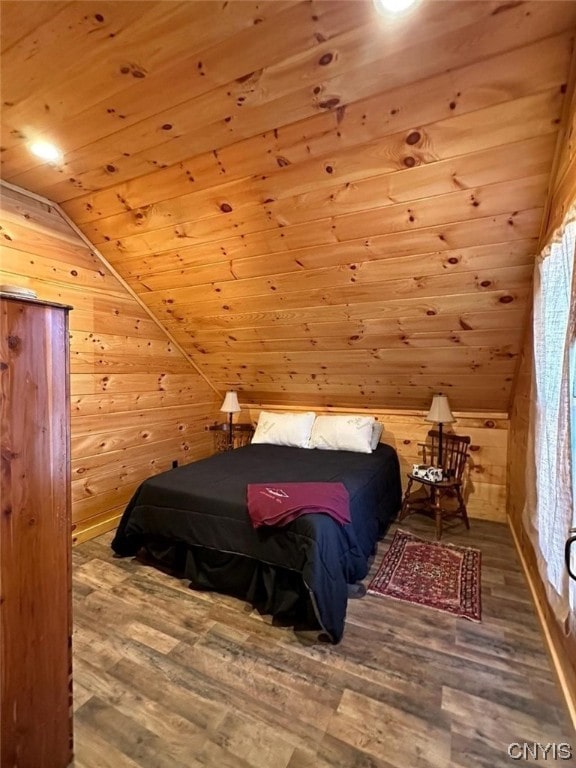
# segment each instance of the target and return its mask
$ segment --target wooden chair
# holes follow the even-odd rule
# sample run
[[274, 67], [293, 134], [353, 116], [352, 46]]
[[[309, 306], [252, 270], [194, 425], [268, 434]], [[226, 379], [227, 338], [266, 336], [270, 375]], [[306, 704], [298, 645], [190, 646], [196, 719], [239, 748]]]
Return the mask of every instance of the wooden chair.
[[[470, 437], [443, 433], [442, 440], [442, 461], [439, 463], [439, 431], [431, 430], [428, 434], [428, 442], [422, 445], [423, 465], [442, 466], [444, 479], [437, 481], [427, 480], [408, 472], [408, 483], [402, 504], [399, 520], [403, 519], [412, 512], [418, 511], [433, 514], [436, 524], [436, 539], [441, 537], [444, 516], [461, 515], [468, 530], [470, 526], [465, 503], [462, 494], [462, 479], [470, 443]], [[451, 509], [443, 505], [448, 497], [456, 500], [456, 508]], [[413, 483], [419, 483], [424, 494], [416, 495], [412, 493]]]

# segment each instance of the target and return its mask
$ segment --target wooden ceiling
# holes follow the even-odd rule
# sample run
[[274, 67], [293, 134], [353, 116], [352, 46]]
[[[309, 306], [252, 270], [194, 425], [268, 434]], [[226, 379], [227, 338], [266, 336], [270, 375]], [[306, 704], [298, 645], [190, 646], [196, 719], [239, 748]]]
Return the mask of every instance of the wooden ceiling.
[[[240, 389], [243, 402], [310, 405], [427, 407], [433, 391], [447, 391], [455, 410], [507, 410], [529, 300], [533, 259], [541, 227], [569, 73], [576, 16], [576, 2], [511, 2], [422, 0], [411, 12], [398, 17], [378, 16], [369, 0], [117, 2], [2, 2], [2, 175], [5, 180], [57, 201], [217, 387]], [[28, 152], [28, 141], [50, 139], [64, 150], [63, 165], [43, 164]]]

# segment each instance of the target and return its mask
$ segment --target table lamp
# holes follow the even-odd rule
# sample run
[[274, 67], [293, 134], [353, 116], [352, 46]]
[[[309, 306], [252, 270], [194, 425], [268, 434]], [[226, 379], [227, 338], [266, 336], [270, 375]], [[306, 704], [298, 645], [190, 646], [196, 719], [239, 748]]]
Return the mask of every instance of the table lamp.
[[229, 414], [228, 431], [228, 445], [231, 449], [233, 444], [232, 425], [233, 414], [241, 411], [236, 391], [227, 391], [222, 405], [220, 411]]
[[456, 421], [450, 409], [447, 396], [441, 393], [434, 394], [430, 409], [425, 420], [434, 423], [438, 424], [439, 439], [438, 452], [438, 465], [442, 468], [443, 456], [443, 448], [442, 444], [443, 432], [443, 424], [452, 423]]

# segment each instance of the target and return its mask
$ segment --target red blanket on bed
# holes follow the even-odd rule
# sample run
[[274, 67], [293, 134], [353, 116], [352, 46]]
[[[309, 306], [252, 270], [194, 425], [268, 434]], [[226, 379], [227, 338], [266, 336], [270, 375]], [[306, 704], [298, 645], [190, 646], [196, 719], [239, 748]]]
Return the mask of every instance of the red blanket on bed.
[[311, 482], [307, 483], [283, 483], [247, 484], [247, 502], [249, 515], [254, 527], [267, 526], [283, 526], [305, 513], [326, 513], [341, 524], [350, 523], [349, 498], [348, 491], [342, 483], [320, 482]]

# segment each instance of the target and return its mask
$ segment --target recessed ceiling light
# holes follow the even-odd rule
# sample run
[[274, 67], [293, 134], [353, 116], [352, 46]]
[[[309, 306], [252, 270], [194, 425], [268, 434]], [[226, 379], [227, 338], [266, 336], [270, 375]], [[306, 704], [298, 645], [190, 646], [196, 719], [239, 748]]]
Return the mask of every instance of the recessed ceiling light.
[[373, 0], [375, 6], [377, 11], [382, 14], [385, 13], [400, 13], [406, 10], [411, 6], [415, 4], [418, 0]]
[[41, 142], [35, 142], [30, 145], [30, 151], [35, 155], [43, 160], [52, 163], [59, 163], [62, 159], [62, 153], [57, 147], [47, 142], [39, 141]]

